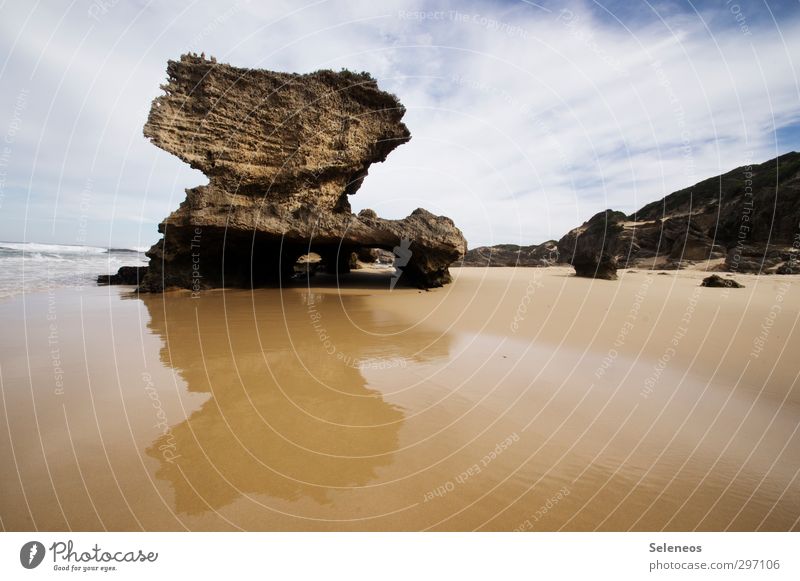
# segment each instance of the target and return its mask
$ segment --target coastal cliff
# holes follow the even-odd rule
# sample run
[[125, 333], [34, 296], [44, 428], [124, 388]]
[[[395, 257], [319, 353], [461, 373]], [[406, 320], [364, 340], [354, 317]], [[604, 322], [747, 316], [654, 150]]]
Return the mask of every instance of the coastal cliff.
[[558, 243], [560, 261], [574, 265], [577, 276], [614, 279], [618, 268], [680, 269], [698, 262], [715, 261], [711, 268], [722, 271], [762, 274], [799, 274], [798, 255], [800, 248], [800, 153], [792, 152], [761, 164], [741, 167], [673, 193], [656, 202], [650, 203], [631, 215], [609, 210], [598, 213], [583, 225], [568, 232]]
[[552, 240], [537, 245], [523, 246], [512, 244], [501, 244], [493, 246], [483, 246], [469, 249], [459, 265], [470, 267], [543, 267], [550, 266], [558, 262], [558, 251], [556, 241]]

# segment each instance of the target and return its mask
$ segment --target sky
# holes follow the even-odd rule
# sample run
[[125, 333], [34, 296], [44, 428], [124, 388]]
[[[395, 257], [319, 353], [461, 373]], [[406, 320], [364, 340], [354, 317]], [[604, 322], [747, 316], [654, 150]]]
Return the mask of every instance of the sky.
[[382, 88], [397, 95], [408, 110], [404, 119], [413, 137], [376, 165], [351, 202], [355, 211], [370, 207], [386, 218], [402, 218], [419, 206], [452, 218], [473, 246], [502, 243], [532, 244], [559, 237], [606, 207], [628, 212], [708, 177], [800, 148], [800, 1], [721, 0], [716, 2], [628, 1], [611, 2], [296, 0], [230, 0], [226, 2], [117, 0], [33, 1], [7, 0], [0, 5], [0, 240], [147, 248], [158, 239], [157, 224], [184, 200], [184, 190], [208, 182], [199, 172], [148, 142], [141, 133], [151, 103], [166, 78], [166, 62], [186, 52], [201, 52], [236, 66], [305, 73], [324, 68], [370, 71]]

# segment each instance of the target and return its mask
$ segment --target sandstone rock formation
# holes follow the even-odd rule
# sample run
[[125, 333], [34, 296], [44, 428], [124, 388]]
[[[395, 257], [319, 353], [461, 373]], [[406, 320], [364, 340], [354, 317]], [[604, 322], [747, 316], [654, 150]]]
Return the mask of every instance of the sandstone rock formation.
[[410, 133], [402, 121], [405, 110], [395, 96], [378, 90], [376, 81], [366, 73], [322, 71], [304, 75], [238, 68], [192, 55], [168, 63], [164, 94], [155, 99], [143, 132], [154, 144], [205, 173], [210, 183], [187, 190], [185, 202], [158, 226], [163, 238], [146, 253], [151, 263], [140, 290], [157, 292], [170, 287], [194, 289], [225, 286], [248, 287], [288, 279], [299, 257], [316, 252], [329, 270], [347, 272], [351, 254], [361, 248], [384, 248], [402, 257], [400, 281], [427, 288], [449, 283], [448, 265], [466, 252], [466, 240], [450, 219], [419, 209], [403, 220], [383, 220], [370, 210], [353, 215], [347, 198], [357, 192], [372, 163], [383, 161], [394, 148], [410, 140]]
[[467, 251], [460, 265], [472, 267], [544, 267], [552, 265], [558, 262], [559, 256], [556, 241], [550, 240], [538, 245], [522, 246], [511, 244], [504, 244], [478, 247]]
[[559, 241], [559, 252], [563, 261], [573, 264], [579, 276], [613, 278], [617, 267], [641, 267], [653, 269], [678, 269], [699, 261], [715, 261], [710, 267], [730, 272], [773, 273], [793, 272], [800, 247], [800, 153], [791, 152], [759, 165], [741, 167], [671, 194], [659, 201], [647, 205], [630, 216], [609, 210], [599, 213], [582, 226], [571, 231]]
[[395, 255], [391, 252], [378, 248], [366, 248], [366, 247], [359, 250], [357, 254], [357, 260], [366, 264], [377, 264], [390, 265], [394, 263]]

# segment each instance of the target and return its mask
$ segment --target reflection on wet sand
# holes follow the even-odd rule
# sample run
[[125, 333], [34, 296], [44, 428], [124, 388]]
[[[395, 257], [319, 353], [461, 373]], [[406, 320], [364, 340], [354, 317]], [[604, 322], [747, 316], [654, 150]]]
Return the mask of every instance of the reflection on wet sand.
[[[165, 340], [160, 359], [179, 372], [190, 391], [208, 393], [210, 398], [184, 421], [173, 426], [147, 449], [147, 454], [161, 462], [156, 477], [170, 481], [178, 513], [194, 514], [221, 508], [241, 496], [260, 502], [258, 495], [294, 501], [305, 497], [329, 505], [331, 490], [363, 487], [380, 479], [380, 469], [392, 463], [404, 411], [386, 401], [381, 392], [368, 385], [361, 368], [402, 368], [413, 362], [448, 356], [448, 336], [424, 331], [404, 331], [405, 323], [368, 308], [361, 297], [299, 290], [255, 298], [249, 293], [211, 293], [201, 298], [142, 296], [151, 318], [148, 327]], [[280, 308], [268, 299], [284, 301]]]
[[[797, 367], [791, 347], [797, 342], [800, 295], [787, 293], [770, 335], [770, 347], [753, 360], [747, 353], [774, 301], [776, 282], [748, 280], [745, 288], [721, 302], [715, 288], [698, 294], [689, 331], [673, 346], [675, 325], [697, 292], [698, 275], [654, 276], [624, 344], [612, 347], [646, 275], [634, 272], [610, 286], [569, 278], [561, 268], [542, 269], [461, 269], [453, 286], [428, 293], [384, 287], [376, 277], [341, 289], [320, 279], [314, 288], [244, 291], [128, 296], [111, 287], [33, 295], [0, 305], [0, 404], [0, 466], [0, 525], [9, 530], [690, 530], [794, 530], [800, 522]], [[660, 359], [670, 346], [675, 354], [662, 369]], [[524, 297], [532, 299], [520, 317]], [[619, 351], [609, 363], [609, 347]]]

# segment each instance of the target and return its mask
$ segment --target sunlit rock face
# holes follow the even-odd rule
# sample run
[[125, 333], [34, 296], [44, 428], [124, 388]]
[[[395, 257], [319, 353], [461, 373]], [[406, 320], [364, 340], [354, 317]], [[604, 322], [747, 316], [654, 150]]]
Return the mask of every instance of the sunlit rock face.
[[151, 264], [139, 290], [158, 291], [172, 287], [198, 289], [224, 286], [243, 287], [278, 282], [292, 275], [296, 259], [311, 252], [319, 254], [328, 271], [347, 272], [352, 253], [364, 248], [380, 248], [395, 252], [402, 268], [401, 281], [421, 287], [438, 287], [450, 281], [448, 266], [466, 251], [466, 240], [450, 219], [419, 209], [403, 220], [385, 220], [368, 210], [353, 215], [347, 198], [357, 192], [372, 163], [383, 161], [394, 148], [410, 140], [409, 129], [401, 122], [405, 110], [396, 97], [378, 89], [376, 81], [366, 73], [322, 71], [304, 75], [240, 68], [185, 54], [177, 61], [169, 61], [164, 94], [154, 100], [143, 134], [156, 145], [206, 174], [209, 184], [187, 189], [185, 202], [158, 226], [163, 238], [147, 252]]

